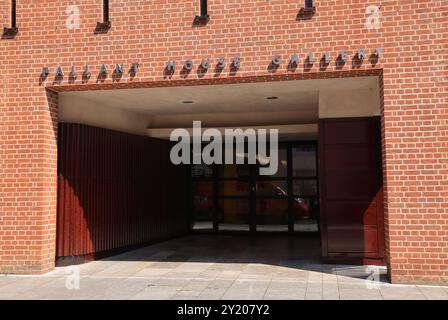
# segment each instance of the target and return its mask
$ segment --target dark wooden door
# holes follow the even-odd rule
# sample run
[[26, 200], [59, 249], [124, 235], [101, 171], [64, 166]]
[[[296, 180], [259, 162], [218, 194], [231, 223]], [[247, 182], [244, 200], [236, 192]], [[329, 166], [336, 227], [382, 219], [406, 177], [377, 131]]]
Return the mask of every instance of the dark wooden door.
[[383, 264], [384, 260], [384, 234], [383, 193], [380, 121], [379, 117], [365, 118], [322, 119], [319, 122], [319, 173], [320, 179], [322, 247], [324, 261], [331, 262]]

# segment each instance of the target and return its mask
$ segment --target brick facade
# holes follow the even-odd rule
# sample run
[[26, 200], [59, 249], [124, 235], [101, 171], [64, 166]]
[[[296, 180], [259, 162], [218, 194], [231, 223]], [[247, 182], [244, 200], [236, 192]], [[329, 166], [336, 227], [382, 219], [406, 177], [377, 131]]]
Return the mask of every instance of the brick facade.
[[[1, 273], [43, 273], [53, 268], [55, 255], [57, 136], [57, 90], [88, 89], [115, 86], [120, 87], [165, 85], [173, 82], [177, 84], [211, 83], [222, 81], [254, 81], [286, 78], [291, 74], [298, 78], [331, 77], [373, 70], [380, 75], [383, 95], [383, 155], [385, 188], [386, 244], [392, 283], [448, 283], [448, 251], [447, 158], [448, 10], [448, 1], [410, 0], [381, 1], [381, 26], [378, 30], [365, 28], [368, 2], [357, 0], [335, 1], [314, 1], [317, 9], [311, 20], [296, 20], [297, 15], [304, 2], [300, 0], [240, 0], [209, 1], [210, 21], [205, 25], [193, 27], [193, 19], [199, 12], [199, 1], [143, 0], [111, 2], [111, 29], [106, 33], [95, 33], [96, 23], [102, 20], [101, 0], [53, 1], [47, 0], [17, 2], [18, 36], [0, 40], [0, 269]], [[317, 61], [311, 69], [304, 69], [301, 62], [296, 70], [287, 70], [287, 61], [294, 52], [298, 53], [302, 62], [308, 52], [313, 52], [318, 62], [326, 50], [333, 58], [328, 68], [320, 68]], [[220, 57], [227, 57], [227, 66], [221, 74], [215, 75], [212, 69], [198, 80], [196, 69], [202, 58], [211, 58], [214, 63]], [[361, 67], [352, 66], [351, 60], [340, 68], [336, 68], [334, 61], [340, 50], [348, 50], [352, 59], [359, 48], [366, 49], [367, 58]], [[111, 73], [116, 63], [124, 63], [126, 70], [137, 60], [141, 65], [134, 79], [126, 72], [120, 80], [112, 80]], [[80, 11], [79, 29], [67, 29], [67, 5], [77, 5]], [[75, 65], [80, 75], [86, 64], [90, 66], [92, 77], [84, 84], [80, 76], [73, 82], [68, 77], [71, 66]], [[195, 69], [184, 79], [179, 73], [182, 62], [190, 58], [195, 62]], [[178, 67], [171, 79], [164, 77], [165, 62], [170, 59], [177, 60]], [[6, 0], [0, 4], [0, 26], [9, 26], [9, 15], [4, 12], [9, 5]], [[229, 71], [230, 59], [235, 56], [241, 57], [241, 68], [234, 74]], [[267, 68], [274, 54], [281, 55], [282, 63], [276, 72]], [[109, 71], [108, 79], [97, 82], [100, 64], [107, 64]], [[383, 48], [383, 56], [373, 65], [369, 59], [375, 48]], [[61, 81], [55, 78], [55, 68], [59, 65], [63, 67], [66, 76]], [[51, 68], [46, 80], [39, 77], [43, 66]]]

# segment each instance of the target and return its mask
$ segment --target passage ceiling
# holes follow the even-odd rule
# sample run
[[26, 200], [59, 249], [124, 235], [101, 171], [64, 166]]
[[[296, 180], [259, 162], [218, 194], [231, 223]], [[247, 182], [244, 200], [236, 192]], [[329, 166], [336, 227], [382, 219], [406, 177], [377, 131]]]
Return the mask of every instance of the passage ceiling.
[[60, 92], [59, 120], [66, 122], [78, 122], [116, 129], [134, 127], [124, 131], [132, 131], [144, 129], [155, 129], [185, 127], [190, 128], [193, 120], [201, 120], [203, 127], [220, 127], [311, 124], [316, 124], [319, 117], [319, 97], [321, 92], [336, 92], [371, 89], [378, 87], [378, 77], [360, 77], [356, 78], [284, 81], [235, 84], [148, 88], [68, 92]]

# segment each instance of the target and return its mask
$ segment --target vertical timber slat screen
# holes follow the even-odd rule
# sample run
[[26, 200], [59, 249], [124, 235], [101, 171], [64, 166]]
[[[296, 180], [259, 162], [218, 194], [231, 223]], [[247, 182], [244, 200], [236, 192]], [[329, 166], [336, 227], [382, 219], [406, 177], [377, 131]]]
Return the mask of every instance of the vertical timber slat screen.
[[188, 230], [187, 182], [188, 175], [185, 167], [172, 165], [169, 158], [171, 143], [164, 141], [78, 124], [60, 123], [59, 128], [58, 155], [58, 205], [57, 228], [57, 264], [82, 262], [132, 247], [185, 234]]

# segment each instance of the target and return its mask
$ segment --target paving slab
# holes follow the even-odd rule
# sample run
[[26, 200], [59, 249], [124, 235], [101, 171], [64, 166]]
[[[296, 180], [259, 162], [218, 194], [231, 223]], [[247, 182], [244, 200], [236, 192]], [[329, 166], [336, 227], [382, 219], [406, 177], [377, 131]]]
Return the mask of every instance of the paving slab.
[[381, 300], [384, 298], [383, 297], [380, 291], [375, 289], [370, 289], [364, 288], [366, 289], [339, 289], [339, 293], [341, 301], [342, 300]]
[[420, 291], [427, 299], [432, 300], [448, 300], [448, 290], [445, 289], [441, 287], [429, 286], [417, 286]]
[[298, 287], [294, 287], [280, 288], [273, 286], [269, 286], [264, 296], [264, 299], [271, 300], [305, 300], [306, 290], [305, 288]]
[[270, 283], [269, 281], [240, 280], [235, 280], [231, 286], [228, 289], [224, 295], [223, 299], [241, 299], [245, 300], [250, 299], [263, 299], [266, 291]]
[[138, 293], [131, 297], [132, 300], [165, 300], [172, 299], [180, 290], [181, 292], [182, 287], [178, 286], [179, 287], [173, 286], [157, 286], [151, 285], [138, 292]]
[[380, 292], [384, 299], [389, 300], [426, 300], [427, 298], [419, 289], [417, 286], [394, 285], [390, 285], [386, 286], [381, 286]]
[[[215, 236], [199, 235], [183, 237], [100, 260], [76, 266], [59, 267], [45, 275], [27, 276], [0, 275], [0, 299], [199, 299], [252, 299], [283, 300], [292, 299], [327, 300], [421, 299], [448, 300], [448, 287], [432, 286], [393, 285], [386, 282], [387, 268], [381, 267], [334, 265], [325, 265], [317, 261], [300, 259], [296, 251], [302, 249], [301, 239], [282, 237], [266, 238], [260, 237], [255, 241], [247, 237], [235, 236]], [[80, 289], [67, 287], [76, 275], [79, 279]], [[380, 275], [379, 281], [367, 281], [373, 270]]]

